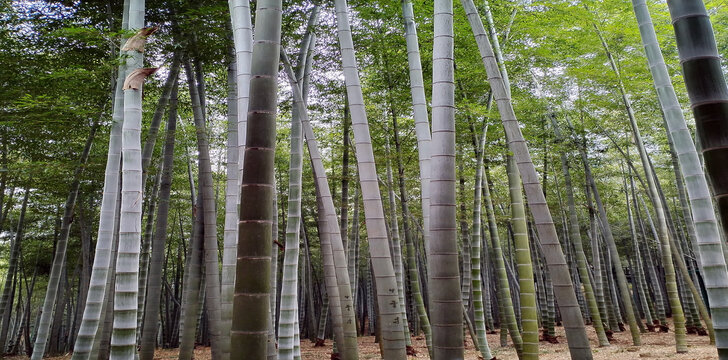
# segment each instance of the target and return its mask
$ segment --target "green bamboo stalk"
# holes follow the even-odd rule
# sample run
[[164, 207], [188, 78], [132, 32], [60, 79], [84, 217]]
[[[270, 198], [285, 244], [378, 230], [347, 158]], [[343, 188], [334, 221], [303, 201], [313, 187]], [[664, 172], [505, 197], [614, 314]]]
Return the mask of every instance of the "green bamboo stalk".
[[[229, 125], [229, 136], [235, 136], [234, 140], [230, 139], [228, 144], [235, 147], [228, 150], [228, 162], [230, 166], [227, 177], [230, 185], [226, 185], [226, 215], [224, 229], [222, 266], [221, 277], [221, 334], [223, 338], [223, 345], [220, 352], [221, 360], [228, 360], [230, 356], [230, 338], [231, 334], [236, 263], [237, 259], [238, 224], [238, 210], [240, 203], [240, 186], [242, 179], [249, 99], [250, 81], [250, 71], [252, 52], [252, 29], [249, 0], [228, 0], [233, 37], [235, 76], [234, 84], [235, 100], [236, 105], [228, 107]], [[235, 127], [235, 135], [230, 127]], [[233, 160], [235, 168], [231, 168]], [[232, 156], [231, 152], [237, 153]]]
[[201, 306], [200, 301], [201, 275], [203, 223], [203, 215], [201, 209], [204, 205], [201, 199], [201, 194], [198, 193], [195, 203], [197, 207], [194, 220], [184, 273], [180, 323], [179, 324], [179, 360], [192, 360], [194, 353], [195, 337], [197, 326], [197, 315]]
[[[659, 285], [660, 283], [655, 272], [654, 264], [648, 243], [646, 233], [642, 219], [638, 197], [636, 196], [635, 189], [634, 180], [631, 178], [631, 189], [633, 197], [633, 201], [635, 206], [635, 213], [637, 221], [640, 227], [640, 232], [644, 241], [643, 242], [644, 249], [643, 254], [646, 261], [645, 266], [646, 267], [653, 290], [654, 303], [656, 308], [656, 314], [661, 326], [666, 327], [666, 313], [664, 305], [665, 303], [661, 287]], [[649, 216], [648, 211], [647, 214]]]
[[[400, 237], [399, 224], [397, 216], [391, 161], [391, 155], [389, 139], [387, 136], [385, 148], [386, 159], [387, 179], [391, 226], [391, 237], [390, 235], [391, 244], [392, 260], [395, 273], [397, 287], [398, 297], [401, 313], [400, 317], [405, 340], [406, 346], [411, 346], [411, 340], [409, 332], [409, 325], [407, 317], [404, 294], [404, 283], [403, 279], [404, 271], [402, 261], [402, 251]], [[390, 106], [390, 111], [393, 119], [396, 119], [396, 115]]]
[[513, 232], [515, 253], [520, 288], [521, 318], [523, 349], [521, 355], [522, 360], [538, 359], [538, 325], [533, 266], [531, 259], [527, 224], [520, 177], [513, 157], [508, 156], [507, 168], [509, 183], [509, 191], [511, 202], [511, 220]]
[[[594, 24], [598, 36], [604, 48], [612, 69], [617, 77], [618, 86], [630, 123], [635, 143], [638, 150], [645, 174], [650, 195], [655, 211], [658, 223], [658, 237], [662, 249], [663, 265], [665, 269], [665, 279], [670, 306], [673, 314], [673, 320], [675, 327], [676, 351], [680, 353], [688, 352], [685, 334], [684, 316], [678, 295], [674, 266], [671, 260], [672, 256], [668, 236], [668, 230], [663, 207], [657, 191], [647, 155], [636, 121], [632, 106], [625, 89], [619, 69], [598, 27]], [[631, 327], [633, 314], [631, 308], [625, 301], [627, 315]]]
[[430, 311], [433, 329], [433, 359], [463, 358], [463, 330], [462, 301], [459, 279], [455, 201], [455, 132], [454, 109], [454, 56], [453, 9], [451, 0], [443, 0], [434, 2], [433, 84], [432, 111], [432, 158], [430, 231], [431, 239], [427, 252]]
[[28, 201], [30, 195], [30, 191], [27, 187], [24, 192], [17, 228], [14, 238], [11, 240], [7, 271], [3, 288], [2, 295], [0, 298], [0, 312], [2, 327], [0, 338], [0, 352], [5, 353], [5, 346], [11, 318], [13, 299], [12, 293], [14, 293], [15, 285], [12, 285], [20, 275], [18, 268], [22, 269], [22, 262], [20, 261], [21, 244], [24, 234], [25, 218]]
[[648, 326], [651, 330], [653, 326], [653, 320], [648, 305], [646, 294], [642, 285], [642, 279], [641, 258], [634, 221], [631, 208], [632, 208], [627, 185], [626, 179], [624, 179], [624, 189], [626, 201], [628, 218], [633, 245], [633, 249], [635, 260], [634, 266], [632, 267], [633, 271], [633, 291], [636, 293], [642, 307]]
[[[142, 117], [142, 85], [145, 78], [157, 70], [137, 68], [128, 75], [124, 85], [124, 117], [122, 149], [122, 172], [121, 211], [118, 257], [117, 262], [114, 305], [114, 322], [111, 341], [111, 359], [127, 359], [136, 355], [137, 308], [139, 259], [141, 237], [142, 195], [141, 142], [140, 138]], [[134, 48], [140, 57], [144, 48]], [[144, 29], [136, 35], [148, 36]], [[133, 44], [134, 36], [127, 43], [127, 47]], [[132, 7], [129, 14], [136, 10]], [[134, 28], [131, 23], [130, 15], [130, 28]], [[138, 11], [143, 13], [143, 8]]]
[[486, 208], [486, 213], [488, 221], [488, 227], [490, 234], [490, 241], [493, 261], [495, 266], [495, 271], [498, 282], [497, 290], [498, 290], [499, 307], [501, 314], [501, 318], [506, 323], [501, 323], [501, 329], [505, 325], [507, 327], [514, 345], [518, 353], [521, 354], [523, 343], [519, 329], [516, 321], [511, 294], [510, 287], [505, 267], [505, 263], [501, 246], [490, 190], [489, 173], [487, 167], [483, 175], [483, 181], [484, 183], [483, 192]]
[[481, 219], [483, 179], [483, 161], [487, 130], [485, 126], [477, 151], [476, 172], [475, 178], [473, 208], [471, 237], [470, 242], [471, 273], [473, 304], [475, 329], [480, 352], [484, 359], [490, 359], [493, 357], [490, 350], [486, 335], [485, 317], [483, 307], [483, 303], [490, 299], [484, 299], [481, 269]]
[[207, 131], [200, 93], [196, 84], [190, 61], [186, 58], [184, 65], [192, 107], [195, 126], [196, 140], [198, 152], [198, 172], [203, 204], [202, 210], [204, 218], [203, 222], [204, 230], [203, 247], [204, 251], [203, 258], [206, 291], [205, 298], [212, 353], [214, 358], [221, 358], [222, 338], [220, 324], [222, 311], [221, 307], [218, 253], [215, 194]]

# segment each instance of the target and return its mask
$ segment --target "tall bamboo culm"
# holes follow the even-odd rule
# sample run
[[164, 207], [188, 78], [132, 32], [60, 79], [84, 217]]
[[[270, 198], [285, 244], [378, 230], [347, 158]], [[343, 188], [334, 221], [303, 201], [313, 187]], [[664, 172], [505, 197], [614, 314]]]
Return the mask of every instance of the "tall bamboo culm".
[[[349, 20], [347, 0], [335, 0], [336, 23], [349, 105], [355, 142], [356, 157], [359, 173], [369, 245], [370, 258], [377, 288], [377, 298], [382, 336], [381, 351], [384, 358], [395, 360], [406, 359], [406, 345], [401, 316], [402, 310], [398, 295], [396, 277], [387, 235], [384, 213], [367, 117]], [[351, 295], [347, 298], [346, 292], [342, 290], [342, 302], [342, 311], [354, 310]], [[346, 321], [344, 325], [347, 337], [356, 340], [356, 327]], [[340, 273], [336, 276], [348, 275]]]
[[168, 213], [169, 213], [174, 157], [175, 137], [177, 121], [177, 103], [178, 87], [176, 79], [170, 96], [166, 135], [164, 146], [162, 171], [160, 181], [158, 213], [151, 254], [149, 276], [147, 288], [149, 293], [146, 298], [145, 319], [142, 333], [147, 336], [141, 336], [140, 360], [151, 360], [154, 356], [154, 352], [157, 342], [157, 334], [162, 288], [162, 278], [167, 235]]
[[272, 204], [275, 200], [274, 177], [274, 160], [276, 136], [277, 84], [281, 30], [282, 2], [278, 0], [265, 0], [257, 3], [256, 30], [251, 63], [250, 102], [247, 109], [248, 115], [244, 160], [245, 167], [250, 171], [243, 171], [241, 190], [241, 204], [260, 204], [260, 206], [240, 206], [239, 215], [237, 258], [231, 339], [231, 359], [265, 359], [268, 351], [268, 332], [270, 324], [270, 289], [272, 230], [274, 213]]
[[489, 179], [489, 171], [486, 169], [483, 175], [483, 193], [485, 200], [486, 210], [488, 221], [488, 227], [490, 235], [491, 251], [491, 258], [494, 266], [495, 276], [497, 284], [497, 296], [499, 313], [501, 321], [500, 325], [501, 331], [501, 345], [506, 347], [507, 343], [506, 333], [509, 333], [517, 352], [520, 353], [522, 349], [522, 340], [515, 315], [511, 291], [499, 234], [490, 189], [492, 185]]
[[523, 346], [521, 356], [521, 360], [531, 360], [538, 359], [538, 343], [539, 345], [536, 296], [533, 267], [531, 256], [526, 218], [520, 175], [512, 156], [508, 156], [507, 170], [511, 203], [511, 221], [513, 230], [515, 254], [520, 290], [522, 338]]
[[401, 0], [405, 30], [405, 34], [407, 50], [413, 113], [415, 121], [415, 129], [418, 145], [418, 155], [420, 174], [423, 222], [423, 235], [426, 254], [428, 250], [430, 236], [429, 230], [430, 212], [430, 194], [431, 160], [430, 151], [431, 135], [427, 105], [424, 86], [416, 23], [414, 21], [414, 13], [411, 0]]
[[492, 355], [487, 341], [484, 310], [483, 303], [491, 300], [483, 297], [483, 289], [481, 267], [481, 220], [483, 172], [483, 159], [484, 155], [487, 131], [484, 129], [480, 142], [477, 158], [473, 206], [471, 241], [471, 249], [470, 253], [471, 261], [471, 273], [474, 321], [480, 353], [484, 359], [492, 359]]
[[[701, 268], [706, 285], [718, 350], [721, 358], [728, 358], [728, 273], [725, 260], [722, 254], [720, 233], [707, 181], [690, 132], [687, 126], [660, 49], [650, 15], [645, 0], [632, 0], [633, 6], [654, 84], [667, 125], [667, 129], [679, 161], [681, 174], [685, 183], [692, 212], [692, 218], [695, 228]], [[673, 15], [685, 6], [691, 4], [696, 7], [690, 10], [692, 14], [700, 13], [702, 1], [670, 1], [668, 4]], [[708, 16], [694, 16], [692, 20], [705, 32], [701, 38], [706, 40], [705, 44], [710, 47], [708, 32], [712, 33]], [[678, 35], [678, 48], [682, 60], [688, 60], [685, 56], [686, 45], [693, 46]], [[681, 17], [674, 22], [675, 29], [689, 29], [685, 25], [692, 22]], [[702, 58], [696, 62], [720, 63], [719, 59], [713, 56], [710, 60]], [[699, 133], [703, 128], [701, 119], [696, 111], [696, 121]], [[722, 72], [715, 78], [702, 78], [712, 82], [723, 80]], [[684, 70], [691, 68], [691, 64], [683, 63]], [[686, 84], [694, 84], [686, 75]], [[702, 44], [695, 43], [696, 49]], [[698, 53], [688, 52], [694, 56]]]
[[[137, 324], [139, 272], [139, 261], [141, 240], [142, 194], [141, 128], [142, 124], [142, 89], [145, 78], [157, 69], [132, 68], [124, 83], [124, 119], [122, 143], [122, 176], [119, 239], [119, 245], [117, 253], [116, 278], [114, 296], [114, 317], [111, 341], [110, 359], [127, 359], [137, 355]], [[142, 64], [141, 57], [143, 50], [144, 38], [155, 30], [142, 29], [126, 43], [129, 51], [135, 52], [140, 59], [138, 65]], [[138, 9], [131, 7], [129, 28], [134, 29], [133, 18], [143, 19], [144, 8]], [[141, 44], [135, 42], [135, 37], [141, 37]], [[133, 16], [136, 10], [142, 15]]]
[[[229, 0], [228, 2], [233, 32], [235, 77], [234, 84], [228, 84], [235, 87], [235, 108], [229, 107], [228, 112], [235, 111], [235, 119], [229, 118], [235, 124], [229, 124], [229, 128], [235, 126], [234, 143], [235, 149], [229, 149], [237, 154], [228, 156], [228, 162], [235, 161], [236, 169], [229, 169], [237, 174], [228, 174], [228, 181], [235, 180], [235, 189], [226, 189], [226, 215], [225, 219], [221, 285], [221, 331], [222, 337], [221, 360], [228, 360], [230, 355], [230, 331], [232, 324], [232, 315], [238, 233], [238, 208], [240, 204], [240, 195], [239, 190], [242, 179], [243, 160], [249, 100], [250, 78], [250, 66], [252, 54], [252, 25], [249, 0]], [[234, 204], [229, 206], [235, 209], [227, 210], [229, 201], [235, 200]], [[231, 128], [229, 136], [233, 136]]]
[[434, 31], [433, 58], [432, 137], [431, 169], [430, 240], [428, 252], [428, 283], [433, 342], [433, 360], [463, 358], [463, 317], [458, 258], [456, 225], [455, 190], [456, 174], [455, 170], [454, 65], [453, 6], [452, 0], [435, 0], [434, 5]]
[[[88, 294], [72, 357], [73, 360], [85, 360], [89, 359], [99, 328], [107, 287], [107, 280], [111, 263], [115, 223], [119, 197], [119, 176], [121, 157], [121, 140], [123, 120], [123, 83], [126, 76], [126, 62], [121, 62], [118, 70], [115, 86], [111, 128], [110, 132], [102, 198], [100, 210], [97, 240]], [[122, 30], [128, 30], [128, 21], [130, 0], [125, 0], [122, 21]], [[127, 39], [122, 39], [121, 48]]]
[[[329, 308], [336, 343], [343, 359], [356, 359], [358, 355], [357, 351], [355, 319], [349, 279], [348, 265], [344, 251], [339, 225], [330, 189], [315, 135], [311, 126], [298, 83], [292, 68], [284, 55], [284, 66], [293, 91], [295, 102], [297, 112], [301, 119], [302, 127], [310, 157], [316, 182], [317, 200], [319, 212], [319, 232], [321, 240], [325, 283]], [[323, 340], [326, 321], [321, 321], [319, 328], [319, 339]], [[321, 316], [322, 320], [326, 311], [324, 306]], [[348, 295], [348, 299], [340, 299]]]
[[[300, 344], [296, 343], [296, 335], [298, 328], [298, 301], [297, 297], [298, 289], [298, 271], [299, 244], [301, 221], [301, 189], [303, 158], [303, 137], [299, 109], [303, 107], [298, 105], [293, 107], [293, 113], [291, 125], [290, 144], [289, 188], [286, 229], [286, 239], [283, 269], [279, 326], [279, 360], [292, 360], [296, 355], [296, 349], [300, 349]], [[294, 97], [294, 101], [301, 101], [301, 97]]]

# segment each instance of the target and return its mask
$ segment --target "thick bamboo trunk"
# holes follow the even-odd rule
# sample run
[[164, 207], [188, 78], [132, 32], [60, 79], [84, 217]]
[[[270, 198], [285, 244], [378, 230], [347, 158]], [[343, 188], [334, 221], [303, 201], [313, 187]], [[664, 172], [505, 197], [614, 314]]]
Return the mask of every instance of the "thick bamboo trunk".
[[433, 339], [433, 360], [463, 358], [463, 320], [458, 263], [455, 203], [455, 132], [454, 109], [454, 61], [453, 8], [451, 0], [437, 0], [434, 5], [433, 83], [432, 120], [431, 187], [430, 222], [429, 231], [431, 237], [428, 252], [428, 280]]
[[74, 306], [72, 327], [69, 330], [68, 347], [72, 352], [82, 319], [83, 311], [88, 296], [91, 273], [91, 263], [93, 258], [91, 253], [92, 239], [92, 227], [93, 225], [91, 215], [92, 210], [91, 200], [83, 210], [79, 212], [79, 223], [81, 246], [80, 273], [76, 300]]
[[[400, 238], [399, 221], [398, 221], [391, 163], [391, 151], [389, 142], [389, 138], [387, 138], [385, 147], [387, 176], [387, 183], [390, 213], [391, 230], [390, 233], [392, 260], [394, 268], [397, 288], [398, 298], [400, 306], [400, 318], [406, 346], [411, 346], [411, 341], [409, 333], [409, 325], [406, 310], [403, 275], [404, 272], [402, 260], [402, 250]], [[393, 119], [396, 119], [396, 115], [390, 106], [390, 110]]]
[[278, 0], [267, 0], [258, 3], [256, 18], [256, 36], [253, 46], [250, 87], [250, 104], [247, 109], [249, 122], [247, 127], [252, 130], [246, 133], [246, 146], [243, 160], [248, 171], [243, 172], [241, 191], [241, 204], [257, 204], [261, 206], [240, 206], [240, 215], [232, 331], [231, 336], [231, 359], [263, 359], [267, 353], [268, 332], [270, 324], [270, 287], [272, 232], [273, 212], [272, 205], [275, 200], [274, 179], [274, 164], [277, 99], [276, 89], [280, 47], [282, 2]]
[[[382, 356], [388, 359], [402, 359], [406, 357], [404, 333], [402, 328], [401, 309], [403, 305], [399, 302], [395, 272], [386, 232], [386, 226], [376, 170], [372, 145], [352, 37], [346, 0], [335, 0], [336, 22], [349, 104], [352, 120], [352, 126], [355, 142], [356, 155], [362, 194], [364, 201], [364, 210], [367, 227], [370, 255], [373, 264], [372, 269], [376, 280], [379, 314], [381, 318], [382, 340]], [[347, 319], [345, 326], [351, 325], [352, 329], [344, 329], [348, 333], [353, 332], [354, 341], [356, 330], [354, 324], [349, 324]], [[351, 304], [342, 304], [342, 310], [346, 311]], [[344, 292], [343, 301], [351, 301], [351, 298], [347, 299]]]
[[[720, 356], [728, 359], [728, 305], [725, 301], [728, 296], [728, 275], [725, 258], [716, 255], [722, 252], [720, 235], [708, 185], [694, 144], [675, 93], [657, 40], [648, 9], [644, 0], [633, 0], [633, 7], [638, 20], [640, 31], [655, 85], [666, 122], [669, 135], [675, 148], [691, 206], [695, 231], [701, 235], [695, 237], [699, 252], [701, 266], [706, 284]], [[700, 42], [686, 41], [684, 37], [677, 36], [678, 48], [686, 79], [686, 83], [696, 116], [697, 133], [703, 133], [706, 116], [698, 108], [711, 108], [697, 98], [697, 89], [707, 89], [702, 86], [696, 86], [701, 80], [722, 85], [724, 91], [726, 87], [721, 70], [710, 74], [708, 63], [715, 65], [720, 63], [712, 36], [711, 25], [701, 1], [670, 1], [668, 5], [672, 16], [676, 34], [685, 35], [695, 31], [694, 36], [701, 30]], [[704, 69], [706, 77], [697, 76], [693, 78], [689, 70], [697, 68]], [[712, 163], [707, 166], [710, 175], [715, 168]], [[692, 67], [697, 63], [701, 63], [700, 67]], [[690, 223], [691, 219], [686, 217], [686, 222]]]
[[183, 283], [183, 289], [180, 320], [179, 327], [179, 360], [191, 360], [193, 357], [193, 353], [195, 345], [195, 337], [197, 326], [197, 314], [201, 306], [200, 302], [199, 293], [201, 281], [201, 266], [203, 234], [203, 205], [201, 195], [198, 195], [195, 204], [193, 204], [194, 212], [194, 220], [185, 267]]
[[221, 286], [221, 307], [220, 320], [221, 344], [219, 355], [222, 360], [229, 360], [230, 346], [230, 331], [232, 311], [232, 295], [234, 283], [235, 246], [237, 242], [237, 233], [239, 190], [239, 182], [238, 123], [238, 115], [239, 111], [237, 99], [237, 65], [234, 47], [228, 49], [228, 55], [227, 88], [228, 92], [227, 103], [227, 154], [225, 200], [225, 212], [223, 236], [223, 250]]
[[162, 93], [159, 99], [149, 126], [144, 144], [142, 148], [142, 180], [143, 194], [146, 196], [147, 208], [144, 212], [147, 216], [144, 233], [142, 239], [142, 249], [140, 257], [139, 292], [138, 291], [137, 335], [141, 338], [141, 330], [143, 325], [145, 301], [147, 293], [148, 272], [150, 253], [149, 251], [152, 240], [152, 231], [154, 228], [154, 214], [158, 199], [159, 173], [155, 178], [151, 192], [147, 193], [146, 183], [152, 158], [152, 154], [154, 150], [163, 116], [169, 102], [173, 86], [176, 84], [180, 67], [179, 54], [174, 54], [170, 68], [169, 73], [162, 89]]
[[[397, 119], [393, 117], [393, 127], [396, 155], [399, 182], [400, 204], [404, 217], [403, 224], [405, 235], [405, 242], [407, 258], [407, 265], [408, 277], [410, 288], [410, 296], [413, 300], [419, 322], [419, 327], [423, 330], [428, 350], [431, 354], [432, 345], [431, 328], [420, 287], [420, 274], [418, 270], [416, 257], [415, 240], [408, 217], [410, 213], [409, 206], [407, 189], [405, 183], [404, 167], [402, 161], [402, 152], [399, 134], [399, 129]], [[417, 335], [417, 330], [414, 334]]]
[[[283, 360], [292, 360], [300, 357], [300, 344], [297, 335], [299, 327], [298, 322], [298, 266], [301, 219], [301, 199], [303, 156], [303, 134], [299, 109], [303, 106], [294, 106], [291, 120], [288, 199], [285, 248], [283, 267], [280, 314], [278, 339], [279, 343], [278, 359]], [[300, 51], [305, 52], [305, 48]]]
[[[236, 127], [235, 136], [235, 148], [230, 150], [236, 152], [236, 155], [228, 157], [228, 161], [236, 160], [236, 168], [229, 171], [235, 171], [236, 190], [226, 191], [226, 208], [229, 201], [235, 201], [235, 205], [230, 204], [231, 210], [226, 212], [226, 220], [222, 266], [221, 289], [221, 333], [223, 337], [223, 346], [221, 350], [221, 360], [228, 360], [230, 356], [230, 332], [232, 324], [233, 300], [237, 254], [238, 227], [237, 225], [240, 200], [239, 186], [242, 179], [243, 157], [244, 150], [249, 98], [250, 74], [250, 66], [252, 51], [252, 29], [249, 0], [228, 0], [229, 4], [234, 43], [235, 62], [235, 79], [234, 83], [229, 82], [229, 86], [235, 86], [235, 101], [234, 110], [235, 114], [231, 114], [233, 107], [228, 108], [229, 121], [234, 122], [228, 127]], [[227, 195], [232, 198], [227, 200]]]
[[[148, 275], [152, 236], [155, 220], [155, 212], [158, 201], [158, 194], [161, 178], [162, 169], [160, 167], [156, 173], [151, 191], [142, 193], [146, 195], [145, 206], [142, 216], [146, 215], [144, 230], [142, 234], [139, 267], [137, 303], [137, 342], [139, 343], [141, 339], [141, 332], [144, 320], [144, 310], [146, 298]], [[159, 166], [162, 166], [160, 161]]]
[[497, 284], [499, 311], [501, 315], [501, 343], [504, 343], [504, 327], [507, 327], [508, 332], [519, 355], [522, 350], [522, 340], [516, 319], [510, 287], [506, 270], [506, 266], [499, 236], [492, 199], [490, 191], [491, 185], [487, 167], [483, 177], [483, 192], [486, 208], [486, 212], [488, 220], [488, 229], [490, 233], [491, 255], [497, 280]]
[[[114, 322], [111, 341], [111, 359], [127, 359], [132, 356], [136, 356], [137, 324], [137, 306], [139, 279], [143, 186], [142, 185], [141, 136], [142, 110], [142, 87], [144, 79], [157, 70], [137, 68], [128, 74], [124, 88], [124, 120], [122, 142], [122, 173], [121, 212], [119, 234], [119, 248], [117, 253], [116, 276], [114, 299]], [[143, 47], [132, 49], [140, 59], [140, 65]], [[136, 36], [147, 36], [146, 30], [142, 29]], [[139, 17], [143, 21], [143, 7], [137, 10], [142, 13]], [[133, 37], [126, 45], [133, 44]], [[136, 8], [130, 8], [130, 14], [134, 12]], [[130, 20], [130, 28], [133, 28]]]
[[487, 127], [484, 127], [477, 153], [473, 205], [472, 226], [470, 243], [471, 245], [470, 253], [471, 261], [471, 275], [473, 299], [474, 321], [474, 325], [480, 352], [482, 357], [489, 360], [493, 357], [486, 336], [485, 316], [483, 306], [483, 302], [489, 302], [489, 299], [484, 298], [483, 289], [481, 267], [481, 246], [482, 242], [481, 235], [482, 231], [481, 226], [482, 193], [483, 189], [483, 160], [485, 149]]

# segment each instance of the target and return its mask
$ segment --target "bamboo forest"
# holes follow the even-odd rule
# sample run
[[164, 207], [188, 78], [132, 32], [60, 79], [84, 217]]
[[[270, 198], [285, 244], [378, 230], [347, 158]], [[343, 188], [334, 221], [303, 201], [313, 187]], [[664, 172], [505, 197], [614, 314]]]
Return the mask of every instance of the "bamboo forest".
[[523, 360], [728, 359], [728, 49], [728, 0], [0, 0], [0, 358], [15, 360], [199, 360], [518, 359]]

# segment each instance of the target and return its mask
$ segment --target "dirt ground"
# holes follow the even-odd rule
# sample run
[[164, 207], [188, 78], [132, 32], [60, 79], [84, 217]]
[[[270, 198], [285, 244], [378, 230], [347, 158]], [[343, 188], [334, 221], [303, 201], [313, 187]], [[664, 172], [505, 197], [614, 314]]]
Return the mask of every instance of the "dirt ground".
[[[659, 359], [705, 360], [718, 358], [715, 346], [709, 344], [708, 336], [687, 335], [689, 352], [685, 354], [675, 354], [674, 333], [641, 333], [642, 345], [638, 347], [632, 346], [630, 332], [615, 333], [611, 346], [599, 348], [596, 334], [592, 327], [588, 327], [588, 335], [591, 341], [595, 360]], [[539, 346], [541, 360], [556, 360], [569, 359], [569, 354], [563, 327], [557, 327], [556, 332], [560, 344], [553, 344], [541, 342]], [[487, 338], [493, 355], [499, 360], [513, 360], [518, 359], [515, 350], [512, 346], [500, 347], [500, 338], [498, 334], [488, 334]], [[360, 359], [380, 360], [378, 344], [374, 343], [374, 337], [360, 337], [359, 341]], [[330, 359], [330, 348], [314, 347], [310, 342], [306, 341], [302, 345], [302, 358], [307, 360]], [[416, 358], [410, 355], [409, 359], [428, 359], [427, 350], [424, 338], [421, 336], [413, 339], [413, 344], [418, 354]], [[467, 341], [465, 359], [474, 360], [478, 359], [478, 355], [469, 337]]]
[[[588, 327], [588, 334], [591, 342], [595, 360], [661, 359], [701, 360], [718, 359], [715, 346], [709, 344], [708, 336], [687, 335], [689, 352], [685, 354], [675, 354], [674, 333], [642, 333], [642, 346], [632, 346], [631, 338], [629, 332], [615, 333], [611, 346], [599, 348], [594, 328]], [[541, 360], [555, 360], [570, 359], [563, 329], [560, 327], [555, 330], [560, 344], [553, 344], [541, 342], [539, 346]], [[330, 360], [331, 346], [331, 341], [327, 340], [327, 347], [314, 347], [311, 342], [304, 340], [302, 344], [302, 358], [306, 360]], [[500, 360], [515, 360], [517, 356], [512, 346], [500, 347], [499, 334], [489, 334], [488, 339], [493, 355]], [[374, 341], [374, 337], [359, 337], [360, 360], [375, 360], [380, 359], [378, 345]], [[420, 336], [413, 339], [413, 345], [417, 353], [416, 357], [410, 356], [409, 359], [428, 359], [424, 338]], [[178, 354], [176, 349], [158, 350], [154, 358], [160, 360], [177, 359]], [[195, 360], [206, 360], [211, 359], [209, 348], [200, 347], [195, 350]], [[465, 358], [469, 360], [478, 360], [478, 355], [468, 337]], [[47, 358], [51, 360], [68, 360], [70, 356]], [[7, 360], [26, 360], [26, 357], [11, 357]]]

